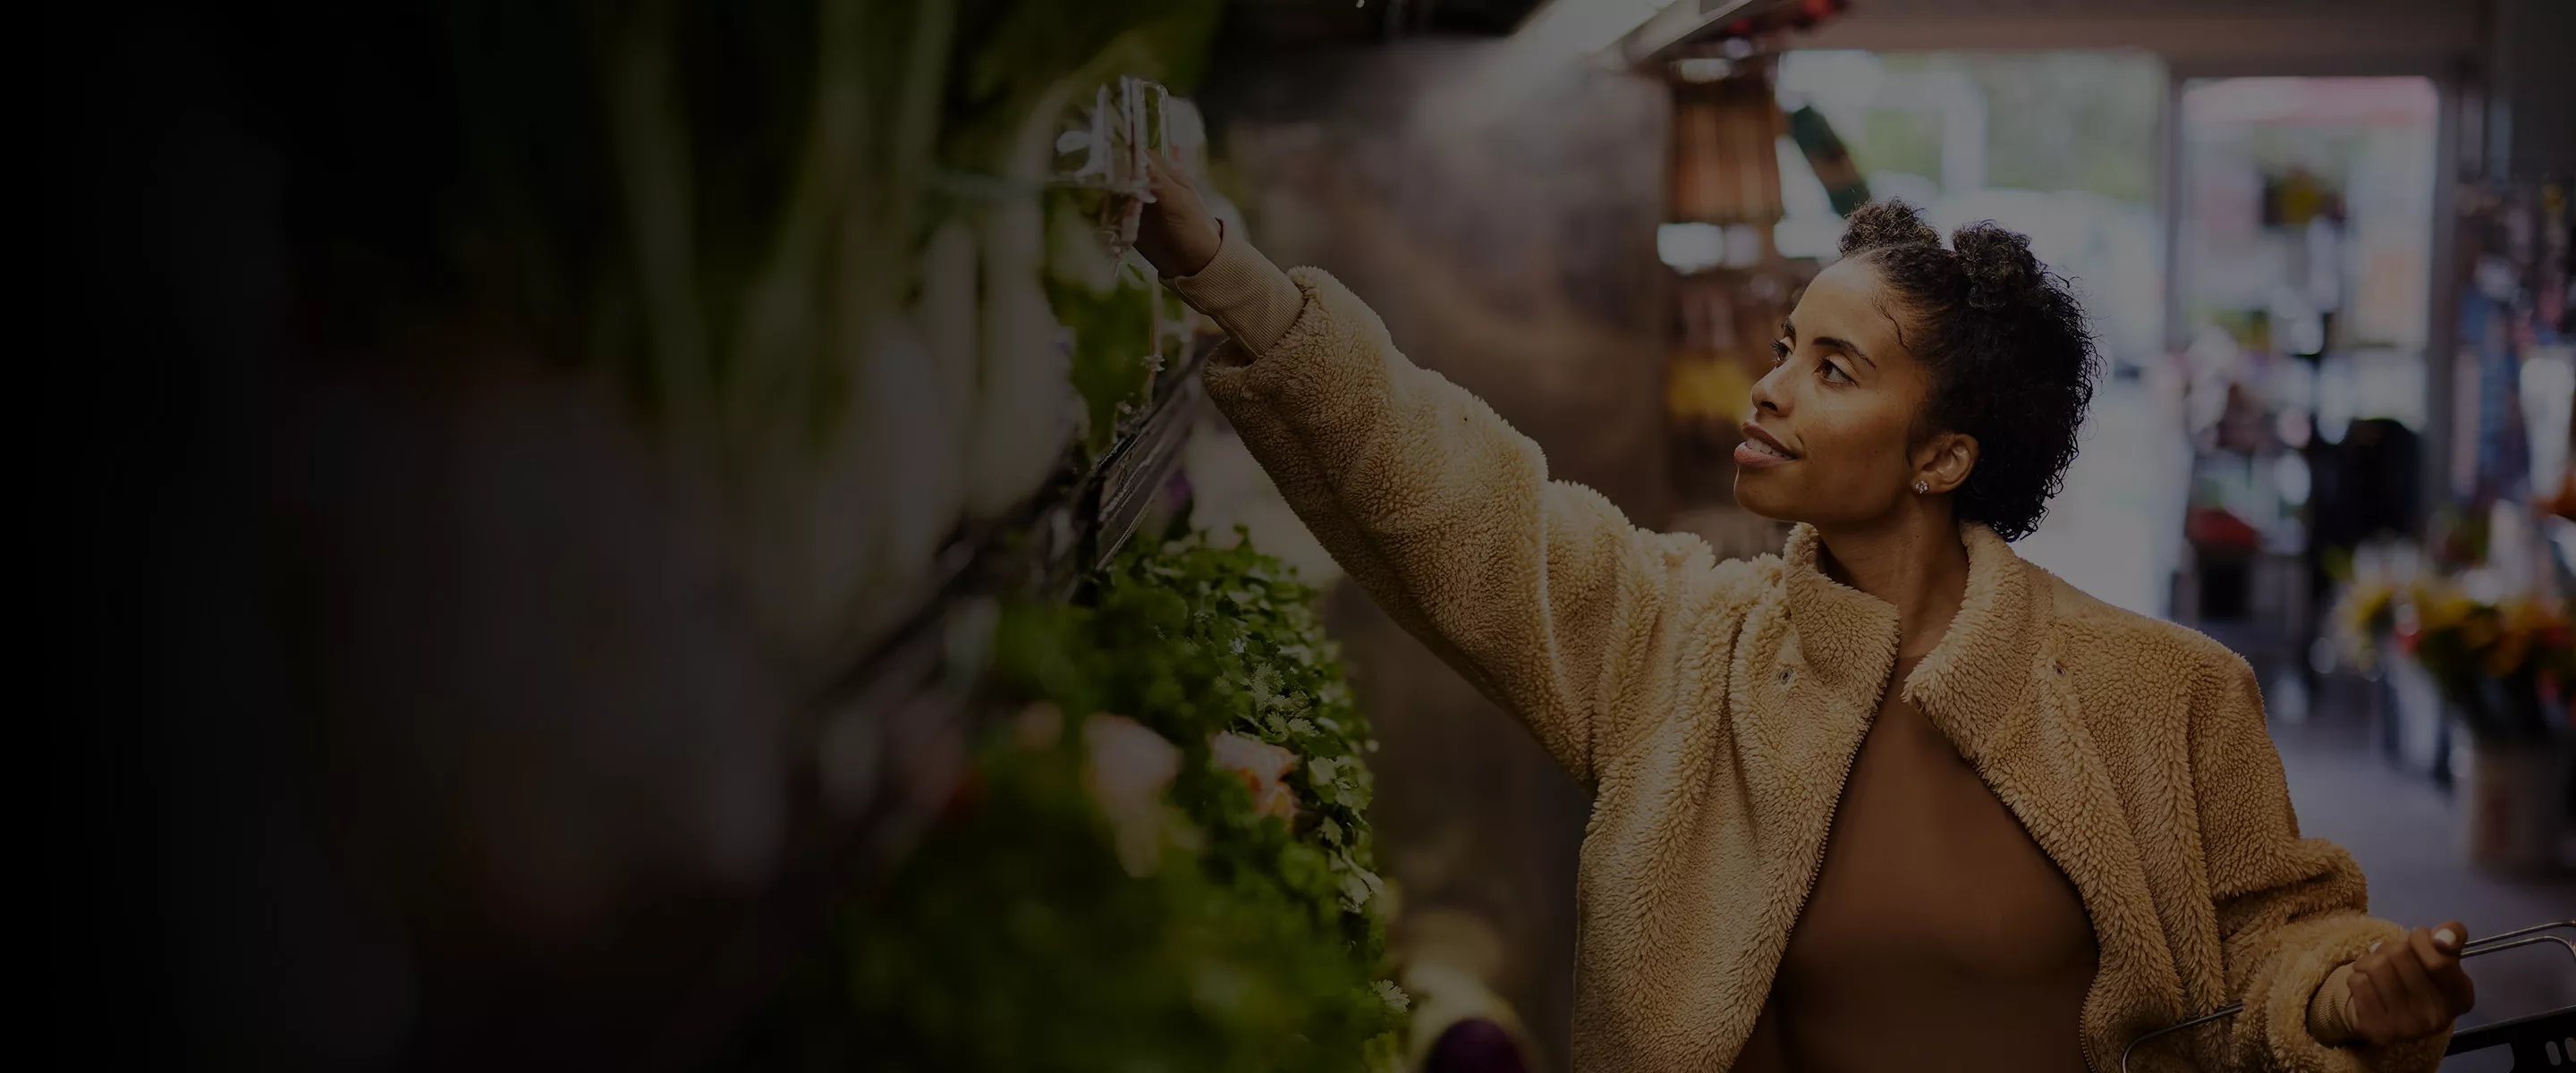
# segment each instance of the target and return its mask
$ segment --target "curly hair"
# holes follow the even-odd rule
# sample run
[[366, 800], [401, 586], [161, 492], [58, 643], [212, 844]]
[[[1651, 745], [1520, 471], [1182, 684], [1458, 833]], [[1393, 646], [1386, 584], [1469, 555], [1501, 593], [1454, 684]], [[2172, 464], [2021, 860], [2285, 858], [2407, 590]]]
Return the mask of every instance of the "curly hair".
[[1851, 215], [1840, 252], [1871, 267], [1897, 296], [1899, 341], [1932, 371], [1933, 388], [1918, 434], [1949, 430], [1973, 437], [1980, 446], [1978, 462], [1954, 497], [1954, 511], [1963, 520], [1984, 523], [2008, 541], [2034, 532], [2077, 452], [2077, 440], [2102, 363], [2078, 302], [2064, 279], [2049, 271], [2030, 253], [2028, 238], [1985, 221], [1956, 229], [1947, 249], [1916, 208], [1899, 200], [1866, 205]]

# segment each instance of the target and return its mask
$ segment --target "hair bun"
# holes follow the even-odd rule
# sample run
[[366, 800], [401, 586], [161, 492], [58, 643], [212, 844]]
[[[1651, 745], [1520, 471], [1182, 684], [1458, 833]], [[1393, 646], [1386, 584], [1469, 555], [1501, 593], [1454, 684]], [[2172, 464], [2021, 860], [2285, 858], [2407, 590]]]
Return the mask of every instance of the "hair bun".
[[1938, 247], [1939, 233], [1924, 222], [1918, 209], [1904, 200], [1892, 200], [1868, 203], [1854, 211], [1847, 219], [1844, 233], [1839, 244], [1840, 252], [1847, 256], [1866, 250], [1894, 246], [1917, 245]]
[[1959, 228], [1953, 235], [1951, 244], [1968, 279], [1968, 305], [1984, 311], [1994, 311], [2026, 303], [2043, 282], [2043, 269], [2030, 251], [2027, 238], [1986, 221]]

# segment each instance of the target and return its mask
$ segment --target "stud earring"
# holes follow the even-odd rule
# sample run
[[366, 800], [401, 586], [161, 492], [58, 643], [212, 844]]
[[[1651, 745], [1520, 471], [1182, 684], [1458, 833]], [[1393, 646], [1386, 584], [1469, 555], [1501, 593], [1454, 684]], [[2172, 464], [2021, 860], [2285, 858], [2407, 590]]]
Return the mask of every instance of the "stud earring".
[[1918, 480], [1913, 486], [1913, 490], [1918, 494], [1928, 494], [1929, 490], [1929, 486], [1927, 481]]

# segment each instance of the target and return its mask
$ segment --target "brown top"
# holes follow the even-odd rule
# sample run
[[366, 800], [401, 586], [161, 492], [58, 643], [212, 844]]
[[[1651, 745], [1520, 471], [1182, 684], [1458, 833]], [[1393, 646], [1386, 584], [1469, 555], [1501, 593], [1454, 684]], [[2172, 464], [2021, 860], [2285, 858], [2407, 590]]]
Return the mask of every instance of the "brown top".
[[1797, 921], [1762, 1013], [1736, 1067], [1739, 1073], [1855, 1073], [1890, 1069], [2083, 1073], [2078, 1017], [2097, 964], [2094, 930], [2076, 889], [1921, 709], [1900, 694], [1917, 660], [1900, 661], [1849, 776], [1811, 894]]

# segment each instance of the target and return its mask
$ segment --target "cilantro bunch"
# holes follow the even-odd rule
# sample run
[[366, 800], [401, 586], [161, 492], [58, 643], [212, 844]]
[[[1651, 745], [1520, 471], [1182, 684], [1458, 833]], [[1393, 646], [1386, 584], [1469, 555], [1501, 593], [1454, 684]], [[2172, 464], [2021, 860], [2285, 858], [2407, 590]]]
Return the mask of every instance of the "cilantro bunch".
[[[1105, 571], [1091, 606], [1033, 605], [1009, 611], [997, 633], [997, 669], [1011, 692], [1060, 709], [1068, 731], [1039, 748], [999, 731], [980, 751], [967, 800], [907, 858], [882, 897], [851, 917], [848, 992], [867, 1028], [863, 1052], [880, 1068], [1051, 1070], [1359, 1070], [1391, 1066], [1406, 999], [1385, 977], [1383, 883], [1373, 871], [1367, 724], [1353, 703], [1336, 648], [1322, 633], [1312, 589], [1244, 541], [1222, 547], [1195, 533], [1171, 542], [1138, 541]], [[1112, 831], [1084, 787], [1080, 719], [1104, 711], [1136, 719], [1180, 748], [1184, 761], [1166, 796], [1191, 833], [1189, 850], [1165, 853], [1150, 874], [1131, 876], [1112, 851]], [[1211, 763], [1209, 737], [1226, 731], [1292, 750], [1299, 760], [1286, 779], [1300, 801], [1295, 821], [1257, 814], [1244, 779]]]

